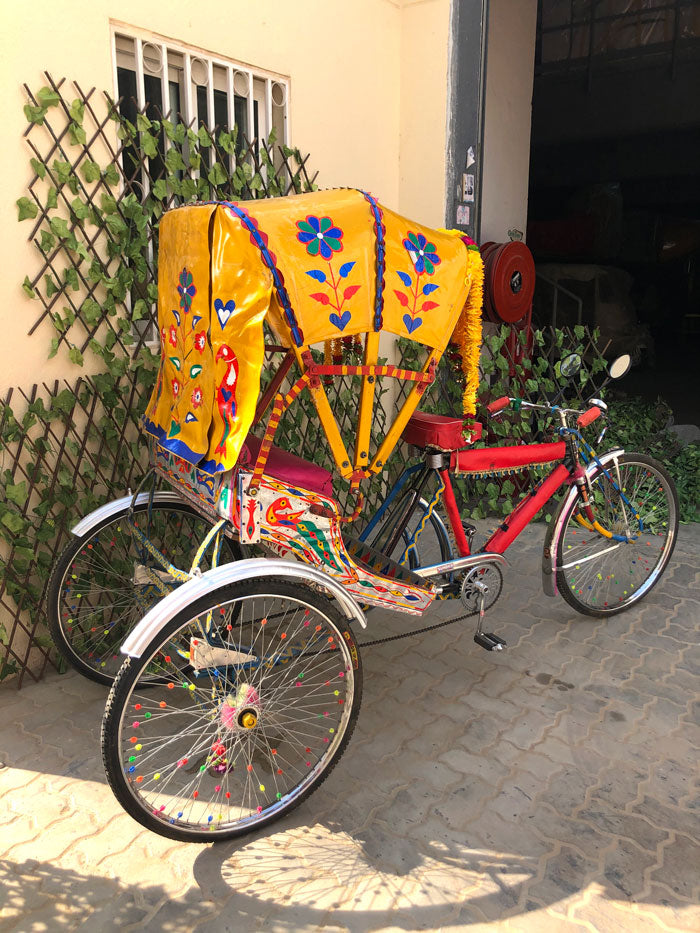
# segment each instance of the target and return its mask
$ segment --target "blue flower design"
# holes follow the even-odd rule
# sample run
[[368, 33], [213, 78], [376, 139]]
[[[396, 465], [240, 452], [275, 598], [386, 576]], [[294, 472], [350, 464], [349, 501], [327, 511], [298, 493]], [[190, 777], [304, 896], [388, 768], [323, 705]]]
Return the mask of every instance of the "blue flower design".
[[305, 220], [296, 222], [299, 229], [297, 238], [302, 244], [306, 245], [307, 253], [312, 256], [320, 255], [322, 259], [330, 260], [334, 252], [342, 251], [342, 243], [343, 231], [334, 225], [330, 217], [319, 218], [310, 214]]
[[406, 238], [403, 242], [403, 246], [408, 252], [418, 274], [425, 273], [429, 275], [433, 274], [435, 266], [440, 264], [440, 259], [436, 251], [435, 244], [428, 242], [423, 234], [416, 234], [409, 231]]
[[189, 312], [192, 304], [192, 300], [196, 293], [196, 288], [193, 283], [193, 277], [190, 271], [185, 266], [179, 276], [179, 284], [177, 288], [180, 295], [180, 306], [185, 313]]

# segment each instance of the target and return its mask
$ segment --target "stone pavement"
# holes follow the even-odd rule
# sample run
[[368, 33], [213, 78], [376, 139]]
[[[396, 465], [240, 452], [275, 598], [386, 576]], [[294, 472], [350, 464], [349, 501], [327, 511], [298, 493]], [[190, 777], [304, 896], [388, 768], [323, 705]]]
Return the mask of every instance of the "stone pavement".
[[[104, 782], [98, 740], [105, 690], [71, 673], [16, 692], [7, 685], [0, 693], [0, 925], [2, 931], [142, 929], [288, 933], [317, 930], [561, 931], [700, 930], [700, 851], [697, 810], [698, 690], [700, 603], [700, 525], [683, 526], [667, 577], [639, 607], [605, 622], [578, 616], [564, 602], [541, 595], [539, 571], [543, 527], [529, 527], [515, 546], [503, 596], [491, 612], [488, 626], [506, 638], [510, 647], [501, 656], [484, 652], [472, 642], [472, 621], [410, 639], [364, 649], [364, 700], [356, 732], [342, 760], [324, 785], [288, 818], [242, 841], [212, 845], [179, 844], [148, 833], [121, 811]], [[400, 631], [407, 617], [373, 612], [364, 639]], [[441, 603], [430, 619], [460, 612], [453, 604]]]

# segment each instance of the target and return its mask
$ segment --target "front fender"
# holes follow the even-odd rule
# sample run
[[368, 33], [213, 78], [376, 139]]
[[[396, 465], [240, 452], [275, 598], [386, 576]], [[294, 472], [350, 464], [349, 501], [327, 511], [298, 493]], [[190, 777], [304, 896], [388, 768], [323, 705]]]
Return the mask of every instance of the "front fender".
[[[121, 512], [125, 512], [129, 507], [134, 499], [133, 495], [128, 495], [106, 503], [84, 517], [71, 529], [71, 533], [79, 537], [85, 535], [105, 520]], [[181, 503], [185, 500], [175, 492], [167, 491], [155, 492], [153, 499], [154, 503]], [[143, 492], [138, 495], [134, 504], [138, 505], [148, 503], [151, 493]]]
[[332, 600], [337, 602], [348, 621], [357, 621], [364, 628], [366, 624], [364, 613], [357, 602], [336, 579], [308, 565], [280, 559], [254, 558], [231, 562], [209, 570], [178, 587], [156, 603], [130, 633], [121, 647], [121, 652], [131, 657], [140, 657], [146, 648], [174, 616], [211, 591], [225, 585], [246, 580], [268, 577], [279, 577], [321, 587]]
[[[542, 584], [545, 595], [555, 597], [558, 592], [556, 580], [556, 555], [560, 538], [564, 528], [564, 516], [578, 494], [576, 488], [573, 484], [560, 504], [548, 529], [544, 545], [542, 561]], [[615, 448], [598, 457], [601, 464], [605, 465], [626, 452], [621, 448]], [[598, 464], [594, 459], [586, 468], [586, 476], [590, 478], [598, 468]]]

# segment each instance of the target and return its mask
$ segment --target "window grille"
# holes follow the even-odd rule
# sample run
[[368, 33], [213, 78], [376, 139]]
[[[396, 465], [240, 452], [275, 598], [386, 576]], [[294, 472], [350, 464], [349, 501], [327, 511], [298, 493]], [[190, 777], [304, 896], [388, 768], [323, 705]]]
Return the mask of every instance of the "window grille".
[[[200, 147], [201, 169], [190, 172], [192, 176], [205, 176], [215, 159], [220, 159], [229, 174], [244, 160], [267, 181], [267, 166], [260, 163], [260, 145], [273, 131], [278, 144], [286, 146], [288, 142], [288, 108], [289, 86], [287, 79], [247, 67], [239, 63], [152, 35], [141, 34], [129, 28], [112, 25], [112, 44], [115, 92], [121, 114], [134, 126], [138, 126], [138, 115], [143, 113], [152, 121], [167, 119], [174, 124], [183, 124], [196, 132], [203, 126], [214, 139], [221, 132], [237, 131], [236, 144], [231, 155], [205, 147]], [[153, 184], [165, 174], [165, 161], [170, 142], [166, 133], [160, 129], [156, 154], [144, 160], [132, 145], [124, 144], [121, 154], [124, 187], [145, 201]], [[158, 328], [149, 320], [134, 324], [134, 336], [154, 347], [158, 342]], [[127, 307], [144, 296], [141, 285], [135, 284], [126, 300]], [[282, 167], [280, 148], [268, 150], [275, 172]], [[153, 266], [157, 244], [155, 239], [149, 242], [145, 260]]]
[[[209, 54], [188, 46], [121, 27], [112, 26], [114, 85], [122, 114], [134, 124], [139, 110], [154, 120], [166, 117], [173, 123], [181, 122], [195, 130], [203, 126], [211, 133], [238, 128], [238, 151], [243, 150], [246, 140], [257, 153], [260, 139], [266, 139], [273, 130], [277, 143], [288, 144], [288, 112], [289, 82], [286, 78], [250, 68], [231, 59]], [[151, 176], [158, 177], [157, 166], [151, 165]], [[167, 140], [163, 134], [162, 150], [167, 151]]]

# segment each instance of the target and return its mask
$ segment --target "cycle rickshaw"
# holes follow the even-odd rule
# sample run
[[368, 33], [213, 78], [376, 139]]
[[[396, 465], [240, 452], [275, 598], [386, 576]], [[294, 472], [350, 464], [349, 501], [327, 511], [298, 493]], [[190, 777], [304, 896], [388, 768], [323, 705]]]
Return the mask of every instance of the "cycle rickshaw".
[[[421, 616], [436, 598], [456, 598], [478, 619], [475, 641], [488, 650], [502, 650], [503, 639], [482, 629], [483, 615], [499, 596], [506, 548], [554, 492], [569, 484], [544, 543], [543, 578], [547, 594], [561, 593], [579, 612], [606, 616], [640, 600], [656, 582], [671, 556], [677, 531], [678, 502], [668, 473], [650, 458], [616, 449], [598, 457], [579, 431], [605, 411], [599, 399], [584, 413], [548, 405], [560, 424], [552, 442], [504, 447], [470, 447], [483, 430], [474, 420], [481, 332], [482, 266], [477, 246], [457, 231], [436, 231], [403, 219], [362, 191], [336, 190], [257, 202], [190, 205], [165, 214], [160, 225], [159, 288], [160, 372], [143, 424], [150, 436], [153, 475], [169, 482], [169, 491], [146, 488], [102, 507], [75, 526], [75, 539], [56, 567], [49, 591], [50, 630], [63, 654], [87, 676], [112, 685], [101, 732], [107, 779], [123, 807], [147, 828], [173, 838], [206, 842], [252, 831], [290, 811], [327, 777], [347, 745], [360, 709], [363, 673], [354, 630], [366, 626], [365, 608], [377, 606]], [[547, 472], [477, 553], [472, 553], [470, 529], [461, 523], [450, 474], [499, 475], [535, 465]], [[350, 486], [353, 514], [340, 514], [330, 472], [273, 443], [280, 418], [303, 390], [310, 394], [340, 477]], [[424, 414], [416, 410], [453, 332], [461, 348], [465, 378], [464, 419]], [[405, 469], [360, 535], [352, 534], [352, 523], [363, 511], [361, 483], [382, 472], [400, 436], [420, 452], [421, 461]], [[335, 419], [326, 390], [329, 379], [358, 376], [357, 427], [350, 451]], [[379, 379], [403, 380], [411, 387], [383, 437], [371, 441]], [[412, 371], [379, 361], [381, 333], [410, 338], [423, 357]], [[281, 362], [261, 393], [267, 322]], [[430, 562], [421, 546], [427, 535], [436, 543]], [[519, 400], [503, 398], [491, 404], [493, 414]], [[246, 557], [251, 546], [264, 547], [267, 557]], [[310, 351], [319, 343], [327, 349], [322, 363]], [[255, 424], [265, 425], [262, 437], [249, 433]]]

